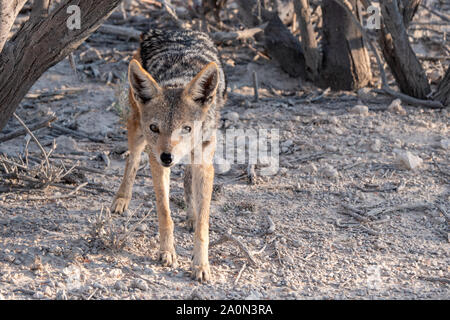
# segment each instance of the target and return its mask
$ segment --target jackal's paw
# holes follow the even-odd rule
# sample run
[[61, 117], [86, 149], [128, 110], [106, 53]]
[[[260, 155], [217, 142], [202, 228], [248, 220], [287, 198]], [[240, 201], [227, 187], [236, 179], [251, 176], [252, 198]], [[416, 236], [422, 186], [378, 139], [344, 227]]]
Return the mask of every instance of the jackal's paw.
[[159, 260], [162, 264], [163, 266], [170, 267], [177, 267], [178, 263], [177, 261], [177, 257], [175, 251], [160, 251], [159, 254]]
[[211, 277], [211, 273], [209, 263], [206, 263], [198, 265], [193, 264], [192, 269], [192, 279], [196, 280], [200, 282], [205, 282], [209, 281]]
[[130, 199], [121, 197], [117, 197], [119, 198], [114, 199], [111, 209], [112, 212], [121, 214], [126, 210], [128, 209], [128, 204], [129, 206]]

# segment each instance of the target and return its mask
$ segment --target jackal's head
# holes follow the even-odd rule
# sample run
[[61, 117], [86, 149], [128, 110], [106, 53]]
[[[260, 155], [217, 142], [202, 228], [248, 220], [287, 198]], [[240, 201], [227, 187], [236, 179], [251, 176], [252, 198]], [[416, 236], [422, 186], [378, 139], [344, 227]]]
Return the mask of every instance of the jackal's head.
[[201, 127], [207, 116], [207, 112], [215, 101], [219, 80], [219, 72], [217, 64], [212, 62], [205, 67], [183, 88], [163, 88], [154, 79], [141, 65], [137, 60], [133, 59], [129, 66], [129, 81], [132, 92], [131, 96], [135, 101], [139, 110], [141, 127], [148, 143], [155, 157], [160, 164], [167, 167], [173, 166], [182, 158], [191, 152], [193, 148], [201, 139]]

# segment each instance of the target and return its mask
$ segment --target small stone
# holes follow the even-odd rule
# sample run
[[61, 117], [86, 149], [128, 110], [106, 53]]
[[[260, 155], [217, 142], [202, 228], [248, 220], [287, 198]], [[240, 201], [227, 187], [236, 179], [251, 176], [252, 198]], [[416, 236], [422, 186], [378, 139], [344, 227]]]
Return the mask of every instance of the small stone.
[[445, 150], [449, 149], [450, 147], [450, 139], [441, 139], [439, 143], [439, 147]]
[[326, 151], [331, 152], [337, 152], [338, 150], [338, 148], [336, 146], [332, 145], [325, 145], [325, 147], [324, 147]]
[[121, 281], [117, 281], [114, 286], [114, 289], [120, 291], [128, 291], [128, 288], [125, 283]]
[[358, 98], [364, 102], [368, 102], [374, 99], [375, 98], [375, 94], [368, 88], [366, 87], [358, 90], [357, 95], [358, 93]]
[[96, 283], [93, 283], [92, 287], [96, 289], [98, 289], [102, 291], [107, 291], [106, 287], [103, 285], [99, 283], [95, 282]]
[[148, 290], [148, 286], [146, 282], [142, 279], [135, 279], [132, 285], [135, 288], [137, 288], [143, 291], [147, 291]]
[[136, 230], [140, 232], [144, 232], [148, 230], [146, 229], [148, 229], [146, 224], [141, 224], [137, 226], [136, 229]]
[[401, 148], [403, 144], [401, 140], [399, 139], [395, 139], [394, 143], [393, 144], [394, 147], [397, 148]]
[[339, 173], [338, 172], [334, 167], [330, 165], [326, 165], [322, 170], [322, 174], [326, 177], [332, 179], [336, 179], [339, 177]]
[[398, 161], [408, 169], [413, 170], [421, 166], [423, 162], [423, 160], [419, 157], [411, 153], [412, 152], [396, 149], [394, 149], [394, 153], [395, 153]]
[[370, 150], [374, 152], [380, 152], [381, 148], [381, 141], [379, 139], [375, 139], [372, 142], [371, 146], [370, 144]]
[[75, 151], [76, 152], [81, 151], [78, 147], [77, 142], [71, 137], [62, 135], [55, 139], [56, 144], [57, 146], [56, 151], [59, 153], [70, 153]]
[[406, 115], [406, 111], [404, 109], [401, 104], [401, 100], [400, 99], [396, 99], [389, 105], [388, 110], [389, 112], [398, 114], [402, 115]]
[[47, 285], [44, 289], [44, 295], [48, 296], [48, 297], [52, 296], [53, 293], [51, 288], [48, 286]]
[[367, 106], [363, 105], [355, 105], [350, 111], [351, 113], [356, 114], [363, 116], [368, 116], [369, 114], [369, 110]]
[[339, 119], [335, 116], [330, 116], [332, 117], [328, 117], [330, 118], [328, 119], [331, 124], [338, 125], [339, 123]]
[[44, 298], [44, 294], [41, 292], [36, 292], [33, 296], [34, 299], [42, 299]]
[[284, 153], [288, 152], [290, 149], [294, 144], [292, 140], [291, 139], [284, 141], [281, 145], [281, 151]]
[[230, 112], [226, 113], [223, 117], [223, 119], [228, 120], [232, 122], [236, 122], [239, 121], [239, 114], [236, 112]]
[[318, 170], [315, 164], [311, 163], [303, 167], [303, 171], [310, 174], [316, 173]]

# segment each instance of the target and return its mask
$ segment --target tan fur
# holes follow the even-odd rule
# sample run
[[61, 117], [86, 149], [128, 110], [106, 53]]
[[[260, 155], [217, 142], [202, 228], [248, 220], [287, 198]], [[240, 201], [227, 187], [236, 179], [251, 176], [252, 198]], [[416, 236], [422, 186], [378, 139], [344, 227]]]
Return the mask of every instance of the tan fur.
[[[174, 224], [170, 215], [169, 199], [170, 179], [170, 167], [164, 167], [158, 158], [162, 152], [174, 152], [176, 156], [185, 151], [186, 138], [165, 130], [161, 123], [161, 132], [157, 135], [152, 134], [148, 129], [158, 116], [167, 112], [162, 96], [165, 89], [161, 88], [154, 92], [158, 92], [148, 105], [143, 104], [135, 98], [136, 93], [131, 85], [129, 93], [129, 100], [131, 108], [131, 114], [127, 124], [128, 134], [128, 145], [130, 153], [126, 166], [123, 179], [112, 205], [112, 212], [121, 213], [128, 208], [132, 193], [133, 186], [141, 155], [144, 150], [148, 151], [156, 201], [160, 238], [160, 260], [166, 266], [175, 266], [177, 262], [173, 237]], [[186, 165], [185, 186], [185, 196], [187, 205], [188, 223], [195, 229], [192, 268], [192, 275], [195, 280], [206, 281], [210, 279], [210, 270], [208, 258], [209, 230], [209, 214], [214, 175], [212, 161], [215, 149], [215, 136], [212, 136], [207, 143], [203, 143], [201, 147], [205, 155], [200, 164]], [[192, 121], [192, 112], [197, 106], [193, 102], [198, 94], [195, 87], [199, 79], [207, 73], [218, 72], [216, 63], [210, 63], [188, 84], [181, 95], [183, 114], [177, 114], [174, 123], [180, 125]], [[130, 72], [139, 72], [138, 77], [145, 77], [146, 84], [157, 87], [158, 85], [152, 77], [141, 67], [139, 51], [130, 64]], [[199, 119], [205, 119], [208, 105], [203, 105], [204, 110], [199, 113]], [[217, 86], [212, 93], [216, 95]], [[151, 112], [145, 111], [151, 108]]]

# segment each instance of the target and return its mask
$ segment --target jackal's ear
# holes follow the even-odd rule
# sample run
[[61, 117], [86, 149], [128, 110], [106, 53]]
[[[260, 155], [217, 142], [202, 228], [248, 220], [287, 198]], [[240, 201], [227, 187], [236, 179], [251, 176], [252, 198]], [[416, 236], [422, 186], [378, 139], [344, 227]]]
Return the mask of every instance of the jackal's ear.
[[219, 82], [219, 72], [217, 64], [215, 62], [211, 62], [199, 72], [196, 76], [187, 86], [185, 90], [185, 94], [191, 97], [192, 99], [203, 107], [207, 107], [212, 102], [217, 90]]
[[160, 93], [161, 89], [157, 83], [153, 78], [141, 65], [136, 59], [132, 59], [129, 65], [129, 71], [128, 75], [129, 79], [129, 82], [134, 94], [134, 97], [144, 104], [151, 100]]

